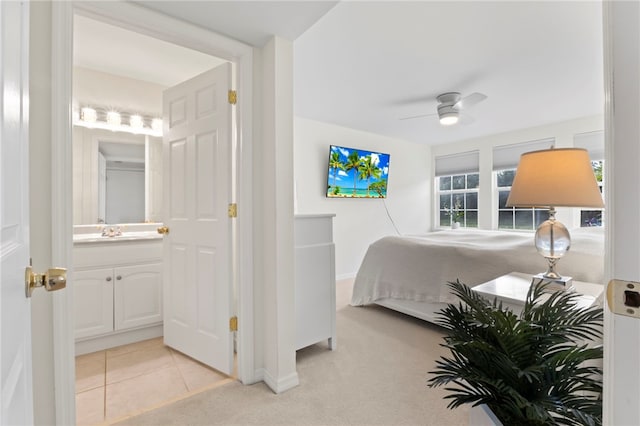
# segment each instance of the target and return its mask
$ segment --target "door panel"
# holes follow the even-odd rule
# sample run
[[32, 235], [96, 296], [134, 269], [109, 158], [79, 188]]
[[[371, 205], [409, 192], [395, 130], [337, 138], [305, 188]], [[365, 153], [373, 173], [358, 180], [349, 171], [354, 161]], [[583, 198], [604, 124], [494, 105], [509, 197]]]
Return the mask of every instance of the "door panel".
[[31, 305], [25, 294], [25, 267], [29, 265], [29, 193], [28, 178], [29, 168], [28, 155], [29, 151], [28, 126], [28, 60], [29, 6], [27, 2], [4, 2], [0, 3], [0, 142], [0, 301], [0, 392], [1, 397], [0, 414], [0, 425], [33, 424], [32, 356], [31, 345]]
[[231, 107], [226, 98], [230, 86], [231, 66], [227, 63], [167, 90], [164, 94], [165, 150], [164, 170], [170, 171], [164, 183], [165, 223], [171, 231], [164, 238], [164, 290], [165, 298], [164, 337], [167, 345], [227, 374], [233, 372], [232, 335], [228, 325], [231, 309], [232, 282], [230, 262], [230, 220], [227, 216], [227, 205], [231, 199]]

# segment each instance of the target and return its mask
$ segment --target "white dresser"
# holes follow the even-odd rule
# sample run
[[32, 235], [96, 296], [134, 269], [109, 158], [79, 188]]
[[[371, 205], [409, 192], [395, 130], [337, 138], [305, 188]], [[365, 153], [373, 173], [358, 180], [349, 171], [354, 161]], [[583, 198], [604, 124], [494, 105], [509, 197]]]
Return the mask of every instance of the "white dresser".
[[295, 216], [294, 225], [295, 255], [295, 310], [296, 350], [319, 342], [326, 339], [330, 349], [334, 350], [336, 346], [336, 297], [335, 274], [335, 247], [333, 241], [333, 228], [332, 223], [334, 214], [304, 214]]

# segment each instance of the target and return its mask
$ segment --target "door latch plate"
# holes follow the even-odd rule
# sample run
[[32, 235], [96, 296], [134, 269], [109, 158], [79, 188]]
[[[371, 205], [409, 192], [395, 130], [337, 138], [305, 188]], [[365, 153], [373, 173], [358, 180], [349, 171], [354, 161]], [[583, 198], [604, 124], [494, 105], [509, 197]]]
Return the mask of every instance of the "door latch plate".
[[640, 318], [640, 282], [624, 280], [613, 279], [609, 281], [607, 288], [607, 301], [610, 311], [616, 314]]

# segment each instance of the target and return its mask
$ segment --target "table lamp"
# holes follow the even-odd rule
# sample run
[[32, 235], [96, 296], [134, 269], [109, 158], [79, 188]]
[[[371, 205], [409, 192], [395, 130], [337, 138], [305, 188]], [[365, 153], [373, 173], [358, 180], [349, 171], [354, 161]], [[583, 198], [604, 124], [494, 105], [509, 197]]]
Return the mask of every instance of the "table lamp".
[[563, 277], [555, 271], [556, 262], [570, 249], [571, 240], [569, 232], [563, 224], [555, 219], [555, 207], [589, 207], [600, 208], [605, 207], [602, 199], [587, 150], [578, 148], [551, 148], [522, 154], [516, 172], [506, 206], [511, 207], [540, 207], [549, 209], [549, 218], [538, 227], [535, 234], [535, 244], [537, 251], [548, 261], [548, 268], [546, 272], [536, 275], [535, 277], [558, 284], [562, 288], [568, 289], [571, 285], [571, 277]]

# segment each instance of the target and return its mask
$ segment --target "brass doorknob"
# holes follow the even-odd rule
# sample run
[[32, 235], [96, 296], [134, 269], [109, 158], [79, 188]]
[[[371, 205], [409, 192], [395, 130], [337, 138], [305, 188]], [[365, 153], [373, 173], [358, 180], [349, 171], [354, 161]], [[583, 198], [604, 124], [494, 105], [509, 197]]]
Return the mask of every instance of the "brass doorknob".
[[160, 234], [168, 234], [169, 232], [169, 228], [165, 226], [162, 226], [157, 228], [157, 232]]
[[44, 287], [48, 291], [53, 291], [60, 290], [66, 287], [66, 282], [67, 280], [65, 268], [52, 268], [42, 274], [34, 273], [31, 266], [25, 268], [25, 283], [26, 297], [31, 298], [34, 289], [38, 287]]

